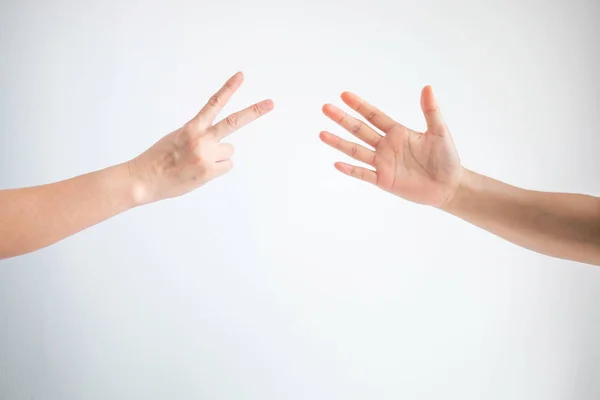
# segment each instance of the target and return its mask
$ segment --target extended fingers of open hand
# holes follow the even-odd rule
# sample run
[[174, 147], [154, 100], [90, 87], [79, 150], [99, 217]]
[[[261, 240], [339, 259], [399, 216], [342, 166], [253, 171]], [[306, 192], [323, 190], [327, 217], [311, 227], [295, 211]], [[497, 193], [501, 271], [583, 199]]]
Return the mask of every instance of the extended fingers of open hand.
[[341, 96], [342, 101], [351, 108], [360, 114], [368, 121], [383, 132], [387, 133], [395, 127], [401, 125], [381, 111], [358, 96], [349, 92], [344, 92]]
[[351, 116], [337, 107], [327, 103], [322, 109], [324, 114], [332, 120], [337, 123], [349, 132], [366, 143], [373, 147], [377, 147], [382, 136], [369, 126], [360, 120]]
[[427, 123], [428, 131], [435, 134], [442, 135], [444, 134], [446, 130], [444, 121], [439, 106], [432, 89], [430, 85], [423, 88], [421, 96], [421, 107]]
[[375, 165], [376, 157], [376, 153], [373, 151], [368, 149], [363, 146], [341, 138], [329, 132], [323, 131], [320, 135], [320, 139], [326, 144], [357, 160], [373, 166]]
[[347, 175], [370, 183], [376, 185], [377, 183], [377, 176], [376, 172], [366, 168], [351, 165], [346, 163], [339, 162], [334, 165], [339, 171]]

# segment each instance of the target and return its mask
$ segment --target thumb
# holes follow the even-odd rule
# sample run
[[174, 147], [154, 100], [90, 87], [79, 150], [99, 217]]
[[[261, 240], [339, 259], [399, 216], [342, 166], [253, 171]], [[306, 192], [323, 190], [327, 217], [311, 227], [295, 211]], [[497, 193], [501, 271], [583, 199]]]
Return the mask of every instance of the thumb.
[[421, 107], [426, 120], [429, 133], [433, 133], [441, 135], [446, 131], [445, 124], [436, 99], [431, 86], [427, 86], [423, 88], [421, 96]]

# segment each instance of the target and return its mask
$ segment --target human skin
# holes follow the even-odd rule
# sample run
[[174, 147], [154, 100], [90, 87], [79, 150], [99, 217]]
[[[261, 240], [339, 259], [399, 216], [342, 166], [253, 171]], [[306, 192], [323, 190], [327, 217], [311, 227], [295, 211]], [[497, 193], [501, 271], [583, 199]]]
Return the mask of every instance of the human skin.
[[59, 182], [27, 188], [0, 190], [0, 259], [24, 254], [50, 245], [82, 230], [132, 208], [164, 199], [183, 195], [230, 171], [233, 165], [231, 158], [234, 151], [233, 145], [220, 142], [228, 135], [272, 110], [274, 106], [272, 100], [264, 100], [229, 116], [214, 125], [214, 121], [223, 107], [243, 82], [243, 73], [237, 73], [213, 96], [197, 115], [180, 128], [168, 134], [143, 153], [128, 162]]
[[549, 256], [600, 265], [600, 198], [578, 194], [538, 192], [515, 187], [476, 173], [462, 166], [450, 132], [444, 121], [431, 87], [426, 86], [421, 93], [421, 106], [427, 125], [426, 132], [417, 132], [402, 125], [356, 95], [348, 92], [342, 93], [341, 97], [344, 103], [367, 120], [372, 126], [332, 105], [328, 104], [323, 107], [324, 114], [363, 142], [366, 146], [348, 141], [327, 131], [321, 132], [320, 137], [323, 142], [372, 168], [367, 168], [339, 162], [334, 165], [342, 173], [370, 183], [399, 197], [420, 204], [436, 207], [518, 245]]

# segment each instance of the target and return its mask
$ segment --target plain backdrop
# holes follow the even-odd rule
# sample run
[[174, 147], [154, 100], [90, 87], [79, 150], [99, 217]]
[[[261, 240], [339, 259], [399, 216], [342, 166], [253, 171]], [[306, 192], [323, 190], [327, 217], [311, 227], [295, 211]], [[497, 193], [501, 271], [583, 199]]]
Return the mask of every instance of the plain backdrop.
[[340, 105], [339, 93], [351, 89], [415, 130], [425, 126], [418, 103], [421, 87], [433, 84], [465, 167], [524, 188], [600, 195], [599, 126], [599, 2], [595, 0], [495, 1], [392, 0], [350, 1], [117, 1], [1, 0], [0, 5], [0, 188], [15, 188], [61, 180], [130, 159], [191, 118], [224, 80], [241, 69], [247, 81], [225, 110], [225, 115], [264, 98], [275, 99], [276, 111], [229, 138], [236, 147], [233, 172], [184, 197], [132, 210], [43, 250], [0, 263], [0, 399], [8, 399], [599, 399], [600, 393], [600, 269], [531, 253], [434, 209], [411, 204], [367, 184], [343, 176], [331, 166], [346, 157], [319, 143], [318, 134], [323, 128], [349, 137], [319, 112], [325, 101]]

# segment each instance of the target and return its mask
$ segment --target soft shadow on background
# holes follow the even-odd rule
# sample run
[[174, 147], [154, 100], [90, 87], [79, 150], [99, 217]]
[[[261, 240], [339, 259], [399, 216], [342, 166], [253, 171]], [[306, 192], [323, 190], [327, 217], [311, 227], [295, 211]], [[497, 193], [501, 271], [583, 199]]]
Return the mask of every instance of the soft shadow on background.
[[319, 113], [323, 102], [340, 103], [338, 93], [351, 89], [412, 128], [425, 127], [419, 108], [420, 88], [433, 84], [465, 167], [526, 188], [600, 195], [598, 48], [600, 4], [595, 0], [531, 1], [302, 1], [295, 4], [278, 1], [5, 1], [0, 2], [0, 188], [22, 187], [59, 180], [130, 159], [193, 116], [215, 89], [238, 69], [246, 73], [246, 83], [225, 111], [232, 111], [268, 96], [276, 101], [276, 111], [230, 138], [237, 149], [231, 174], [185, 197], [133, 210], [42, 251], [0, 263], [0, 399], [442, 399], [596, 399], [600, 397], [600, 274], [599, 269], [530, 253], [433, 209], [413, 205], [336, 172], [331, 165], [341, 156], [317, 141], [319, 130], [342, 131]]

